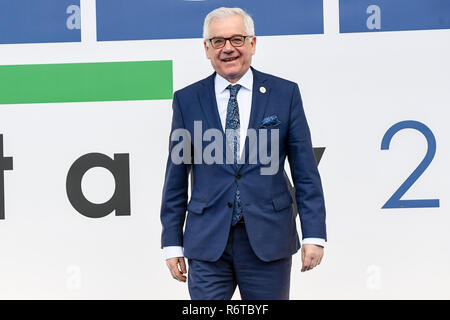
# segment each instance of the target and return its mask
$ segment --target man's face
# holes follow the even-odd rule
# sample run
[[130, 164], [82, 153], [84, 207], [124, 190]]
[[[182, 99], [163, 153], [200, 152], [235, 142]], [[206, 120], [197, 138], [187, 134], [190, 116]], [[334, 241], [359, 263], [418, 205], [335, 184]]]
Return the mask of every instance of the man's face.
[[[252, 56], [255, 52], [256, 41], [256, 37], [251, 38], [246, 38], [243, 46], [239, 47], [234, 47], [229, 40], [225, 42], [225, 46], [219, 49], [213, 48], [211, 44], [207, 45], [206, 41], [204, 41], [204, 45], [207, 58], [210, 59], [212, 65], [215, 71], [230, 82], [235, 83], [247, 72], [251, 64]], [[226, 17], [213, 20], [210, 24], [209, 30], [211, 38], [218, 37], [222, 37], [227, 38], [236, 35], [247, 35], [245, 29], [244, 21], [242, 17], [238, 15], [233, 15], [235, 16]], [[230, 58], [237, 58], [228, 62], [224, 60]]]

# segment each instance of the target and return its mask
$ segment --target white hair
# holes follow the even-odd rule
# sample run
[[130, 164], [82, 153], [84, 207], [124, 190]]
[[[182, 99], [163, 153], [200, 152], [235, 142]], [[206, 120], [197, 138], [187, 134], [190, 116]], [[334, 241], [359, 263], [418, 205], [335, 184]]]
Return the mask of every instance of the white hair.
[[250, 15], [241, 8], [233, 8], [221, 7], [216, 9], [215, 9], [209, 13], [205, 18], [203, 28], [203, 39], [207, 41], [210, 37], [209, 28], [210, 24], [213, 20], [231, 16], [238, 15], [243, 18], [245, 27], [246, 35], [253, 36], [255, 35], [254, 26], [254, 22]]

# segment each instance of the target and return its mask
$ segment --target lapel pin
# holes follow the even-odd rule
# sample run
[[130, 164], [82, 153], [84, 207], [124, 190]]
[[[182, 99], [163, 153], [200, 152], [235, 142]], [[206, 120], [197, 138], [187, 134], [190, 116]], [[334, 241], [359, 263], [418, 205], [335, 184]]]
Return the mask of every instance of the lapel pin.
[[261, 93], [265, 93], [266, 92], [266, 88], [262, 86], [259, 88], [259, 90]]

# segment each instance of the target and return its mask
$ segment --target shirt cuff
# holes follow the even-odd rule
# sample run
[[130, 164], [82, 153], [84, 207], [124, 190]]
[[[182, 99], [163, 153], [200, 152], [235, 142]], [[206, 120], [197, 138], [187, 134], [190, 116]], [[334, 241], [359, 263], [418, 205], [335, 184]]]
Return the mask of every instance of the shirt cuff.
[[183, 251], [183, 247], [179, 246], [166, 246], [168, 247], [163, 247], [164, 255], [164, 256], [166, 260], [171, 258], [178, 257], [184, 257]]
[[325, 245], [325, 239], [319, 238], [304, 238], [302, 241], [303, 244], [313, 244], [318, 245], [324, 247]]

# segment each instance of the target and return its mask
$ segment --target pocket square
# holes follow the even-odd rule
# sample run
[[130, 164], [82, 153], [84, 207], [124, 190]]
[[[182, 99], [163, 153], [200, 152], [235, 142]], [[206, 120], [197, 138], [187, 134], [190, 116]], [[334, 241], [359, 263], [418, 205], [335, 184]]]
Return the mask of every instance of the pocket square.
[[272, 115], [265, 118], [261, 121], [260, 128], [267, 128], [267, 127], [279, 125], [281, 122], [276, 115]]

